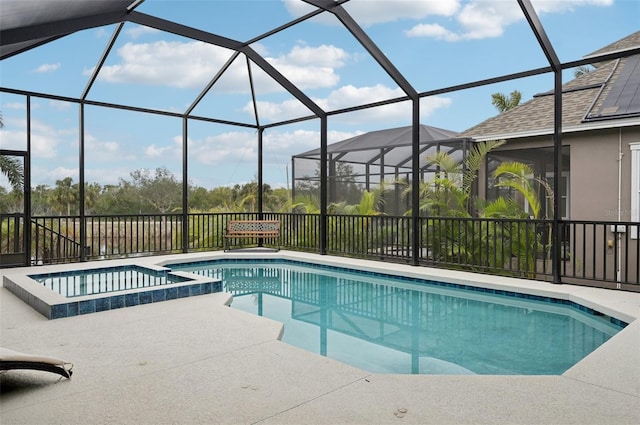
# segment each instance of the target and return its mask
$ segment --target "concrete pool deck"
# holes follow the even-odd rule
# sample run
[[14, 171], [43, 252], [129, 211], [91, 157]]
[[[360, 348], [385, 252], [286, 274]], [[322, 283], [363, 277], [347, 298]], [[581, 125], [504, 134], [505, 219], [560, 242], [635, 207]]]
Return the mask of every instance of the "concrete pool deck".
[[[391, 264], [286, 252], [272, 253], [227, 253], [195, 254], [74, 264], [73, 268], [89, 268], [122, 263], [157, 264], [225, 257], [273, 256], [382, 270], [458, 282], [470, 278], [482, 285], [510, 288], [530, 293], [554, 293], [572, 298], [587, 306], [603, 306], [598, 310], [632, 323], [562, 376], [479, 376], [391, 375], [373, 374], [279, 342], [282, 324], [227, 307], [231, 297], [223, 292], [53, 320], [48, 320], [4, 288], [0, 288], [0, 345], [18, 351], [61, 357], [75, 364], [72, 380], [58, 380], [57, 375], [28, 371], [11, 371], [0, 375], [0, 423], [7, 424], [381, 424], [635, 424], [640, 423], [640, 320], [640, 294], [600, 289], [546, 283]], [[4, 269], [0, 275], [26, 273], [28, 269]], [[58, 267], [48, 266], [30, 269], [40, 273]]]

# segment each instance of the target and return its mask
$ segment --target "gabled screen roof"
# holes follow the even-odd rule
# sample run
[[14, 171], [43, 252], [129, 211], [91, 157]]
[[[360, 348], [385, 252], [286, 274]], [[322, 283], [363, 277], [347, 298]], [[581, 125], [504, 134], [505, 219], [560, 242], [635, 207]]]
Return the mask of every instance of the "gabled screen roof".
[[14, 55], [79, 30], [112, 23], [119, 22], [124, 15], [142, 1], [122, 0], [5, 0], [1, 1], [0, 25], [2, 29], [0, 39], [0, 59]]

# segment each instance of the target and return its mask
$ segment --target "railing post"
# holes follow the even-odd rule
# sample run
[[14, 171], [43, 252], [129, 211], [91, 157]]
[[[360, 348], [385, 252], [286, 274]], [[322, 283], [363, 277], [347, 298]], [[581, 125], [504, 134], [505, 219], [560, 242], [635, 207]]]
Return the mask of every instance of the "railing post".
[[558, 69], [554, 73], [555, 80], [554, 89], [554, 174], [553, 190], [554, 196], [553, 233], [552, 256], [552, 267], [553, 283], [562, 284], [561, 275], [562, 254], [561, 251], [563, 224], [561, 220], [560, 201], [560, 189], [562, 166], [562, 70]]
[[[24, 184], [23, 188], [24, 200], [24, 236], [24, 250], [25, 254], [24, 263], [25, 266], [31, 266], [32, 230], [32, 219], [31, 196], [31, 96], [26, 96], [27, 118], [27, 147], [26, 154], [24, 158]], [[37, 254], [33, 257], [37, 258]]]
[[419, 158], [420, 152], [420, 145], [419, 120], [420, 106], [419, 97], [412, 101], [413, 110], [412, 127], [412, 206], [412, 238], [411, 242], [412, 250], [412, 264], [418, 266], [421, 252], [420, 241], [420, 224], [419, 207], [420, 199], [419, 195], [420, 185], [420, 162]]
[[320, 254], [324, 255], [327, 254], [327, 242], [328, 236], [327, 232], [328, 224], [328, 218], [327, 214], [328, 204], [327, 194], [328, 190], [327, 171], [328, 158], [327, 135], [327, 115], [321, 117], [321, 142], [320, 177], [320, 221], [319, 225], [320, 249]]
[[186, 254], [189, 250], [189, 222], [188, 199], [188, 120], [185, 115], [183, 118], [183, 167], [182, 186], [182, 227], [181, 225], [182, 233], [182, 252]]

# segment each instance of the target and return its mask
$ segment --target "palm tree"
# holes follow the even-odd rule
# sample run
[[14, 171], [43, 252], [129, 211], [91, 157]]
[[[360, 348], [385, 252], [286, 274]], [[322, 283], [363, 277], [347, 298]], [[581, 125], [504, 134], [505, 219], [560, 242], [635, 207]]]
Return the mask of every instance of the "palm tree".
[[536, 182], [544, 189], [548, 198], [553, 199], [553, 192], [547, 181], [537, 177], [535, 177], [533, 168], [529, 165], [518, 162], [504, 162], [499, 165], [494, 172], [494, 177], [499, 180], [496, 186], [503, 187], [508, 187], [513, 189], [520, 193], [527, 202], [530, 210], [534, 219], [541, 219], [542, 206], [539, 197], [537, 188], [531, 183]]
[[384, 204], [384, 199], [383, 195], [386, 190], [384, 182], [383, 182], [378, 189], [371, 191], [364, 191], [358, 204], [347, 204], [345, 201], [334, 205], [336, 212], [339, 213], [354, 215], [361, 215], [365, 216], [372, 215], [381, 215], [380, 209]]
[[[422, 183], [420, 187], [420, 210], [432, 215], [466, 217], [470, 217], [472, 187], [477, 175], [478, 170], [482, 167], [487, 154], [492, 150], [504, 144], [505, 140], [476, 143], [473, 148], [469, 151], [462, 162], [457, 162], [447, 153], [441, 151], [427, 157], [427, 161], [437, 168], [435, 176], [432, 180]], [[405, 196], [409, 196], [411, 188], [405, 190]], [[411, 215], [411, 210], [406, 213]]]
[[293, 202], [291, 206], [291, 210], [293, 213], [308, 214], [320, 214], [320, 200], [315, 196], [311, 194], [307, 193], [305, 194], [296, 196], [296, 198]]
[[510, 93], [509, 97], [502, 93], [496, 93], [492, 94], [492, 104], [498, 109], [500, 113], [507, 111], [519, 105], [522, 95], [518, 90], [515, 90]]
[[574, 77], [576, 78], [581, 77], [581, 76], [592, 72], [593, 68], [591, 66], [587, 65], [583, 65], [574, 69]]
[[24, 172], [22, 164], [19, 159], [3, 155], [0, 158], [0, 172], [5, 175], [9, 183], [12, 187], [14, 191], [21, 192], [23, 188], [24, 180]]
[[[19, 159], [2, 155], [0, 158], [0, 172], [7, 177], [8, 180], [14, 191], [21, 192], [23, 188], [24, 180], [24, 170], [21, 162]], [[5, 127], [4, 126], [2, 114], [0, 111], [0, 129]]]
[[66, 210], [67, 216], [71, 215], [71, 207], [77, 200], [77, 192], [73, 186], [71, 177], [67, 177], [61, 180], [56, 180], [56, 186], [50, 196], [50, 200], [53, 204], [54, 209], [59, 212], [63, 212]]

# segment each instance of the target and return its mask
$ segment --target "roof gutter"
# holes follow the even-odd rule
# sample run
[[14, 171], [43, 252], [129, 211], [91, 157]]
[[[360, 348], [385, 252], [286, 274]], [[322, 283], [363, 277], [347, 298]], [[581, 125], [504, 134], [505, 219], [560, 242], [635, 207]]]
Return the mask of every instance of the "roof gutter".
[[[600, 121], [593, 120], [589, 122], [578, 125], [568, 126], [563, 126], [562, 133], [575, 133], [587, 131], [607, 129], [614, 129], [635, 126], [640, 126], [640, 116], [629, 118], [623, 118], [616, 120], [609, 119]], [[503, 140], [516, 139], [539, 136], [554, 135], [554, 127], [528, 131], [511, 133], [499, 133], [480, 136], [476, 137], [472, 135], [472, 139], [478, 142], [493, 140]], [[612, 125], [613, 120], [616, 124]]]

